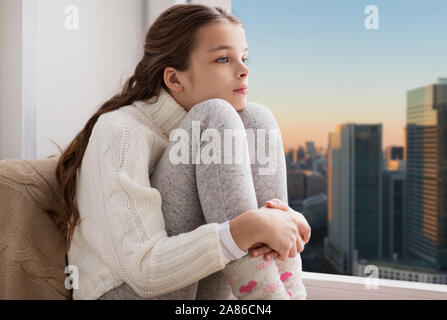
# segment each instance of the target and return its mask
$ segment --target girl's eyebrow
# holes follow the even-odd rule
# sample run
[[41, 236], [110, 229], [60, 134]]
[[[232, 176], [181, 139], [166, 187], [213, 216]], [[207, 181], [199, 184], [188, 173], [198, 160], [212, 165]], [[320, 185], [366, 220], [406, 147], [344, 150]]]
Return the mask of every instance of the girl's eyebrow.
[[[215, 48], [210, 50], [209, 53], [211, 53], [217, 51], [228, 49], [236, 49], [232, 46], [228, 45], [221, 45]], [[248, 52], [248, 48], [246, 48], [245, 47], [244, 52]]]

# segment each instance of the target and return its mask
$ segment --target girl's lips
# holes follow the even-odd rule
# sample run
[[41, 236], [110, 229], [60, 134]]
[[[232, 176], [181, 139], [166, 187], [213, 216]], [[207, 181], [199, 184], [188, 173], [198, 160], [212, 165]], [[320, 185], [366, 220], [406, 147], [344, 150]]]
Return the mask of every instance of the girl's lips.
[[246, 89], [234, 90], [234, 92], [242, 94], [247, 94], [248, 92], [248, 88], [244, 88]]

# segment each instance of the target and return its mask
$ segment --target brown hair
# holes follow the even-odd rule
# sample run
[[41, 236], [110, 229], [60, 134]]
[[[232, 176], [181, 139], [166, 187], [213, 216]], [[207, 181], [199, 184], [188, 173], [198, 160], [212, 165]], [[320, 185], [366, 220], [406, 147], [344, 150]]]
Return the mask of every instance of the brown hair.
[[57, 181], [62, 188], [63, 201], [68, 208], [56, 223], [62, 227], [65, 236], [66, 252], [69, 251], [74, 230], [79, 221], [79, 212], [75, 202], [77, 171], [80, 167], [91, 133], [96, 122], [101, 115], [131, 104], [136, 101], [149, 99], [155, 96], [158, 97], [162, 86], [168, 90], [163, 80], [164, 68], [171, 67], [182, 72], [189, 70], [190, 66], [190, 56], [198, 41], [197, 36], [198, 30], [208, 24], [227, 20], [233, 23], [243, 25], [241, 21], [222, 8], [196, 4], [180, 4], [171, 7], [164, 11], [151, 26], [145, 38], [144, 51], [144, 56], [137, 65], [133, 75], [127, 81], [123, 87], [122, 91], [104, 103], [99, 109], [87, 122], [85, 126], [73, 140], [59, 158], [56, 170]]

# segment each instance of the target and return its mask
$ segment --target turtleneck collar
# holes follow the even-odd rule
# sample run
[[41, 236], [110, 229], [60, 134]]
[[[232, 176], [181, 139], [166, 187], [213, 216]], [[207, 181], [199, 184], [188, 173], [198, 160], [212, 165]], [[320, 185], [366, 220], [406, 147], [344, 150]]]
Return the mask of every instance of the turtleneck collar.
[[181, 123], [188, 113], [171, 95], [171, 94], [162, 87], [161, 88], [157, 103], [155, 101], [157, 97], [153, 97], [147, 100], [134, 102], [135, 105], [144, 113], [153, 120], [154, 124], [157, 125], [168, 138], [173, 130], [179, 127]]

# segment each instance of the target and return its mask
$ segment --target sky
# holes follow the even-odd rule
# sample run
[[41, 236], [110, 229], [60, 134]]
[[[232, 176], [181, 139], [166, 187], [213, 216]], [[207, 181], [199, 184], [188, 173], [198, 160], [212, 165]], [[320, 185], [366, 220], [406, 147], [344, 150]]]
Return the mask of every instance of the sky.
[[[350, 122], [362, 124], [383, 124], [383, 148], [389, 145], [403, 145], [406, 120], [406, 95], [408, 90], [437, 83], [439, 77], [447, 77], [447, 0], [314, 0], [310, 1], [296, 0], [232, 0], [231, 10], [244, 24], [249, 51], [247, 64], [250, 69], [248, 101], [255, 101], [266, 105], [273, 113], [280, 127], [285, 147], [289, 148], [304, 145], [306, 141], [314, 141], [317, 147], [327, 148], [329, 132], [335, 132], [338, 125]], [[365, 20], [371, 14], [363, 12], [368, 5], [375, 5], [378, 9], [379, 30], [369, 30], [365, 28]]]

